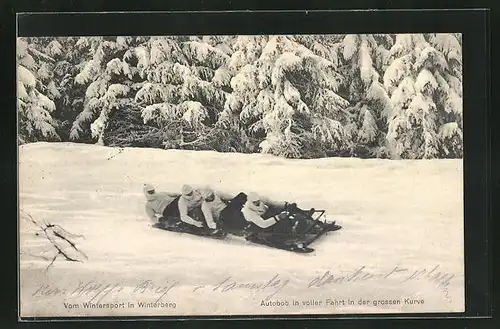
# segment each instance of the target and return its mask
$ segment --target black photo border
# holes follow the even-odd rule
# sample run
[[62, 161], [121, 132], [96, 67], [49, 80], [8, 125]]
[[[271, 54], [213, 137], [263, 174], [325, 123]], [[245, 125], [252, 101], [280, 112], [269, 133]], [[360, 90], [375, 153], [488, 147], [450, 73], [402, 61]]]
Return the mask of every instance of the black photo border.
[[[420, 318], [431, 320], [444, 319], [455, 321], [466, 318], [490, 318], [492, 314], [492, 291], [491, 212], [492, 202], [490, 189], [491, 175], [491, 122], [491, 99], [490, 52], [491, 43], [489, 10], [477, 8], [437, 9], [412, 9], [402, 10], [390, 7], [386, 10], [368, 11], [340, 11], [321, 8], [276, 10], [264, 9], [248, 11], [242, 8], [229, 12], [193, 11], [189, 8], [166, 12], [149, 11], [143, 12], [98, 13], [81, 4], [77, 11], [61, 3], [57, 9], [51, 9], [49, 2], [37, 3], [41, 9], [30, 9], [23, 0], [16, 12], [32, 12], [18, 15], [17, 33], [6, 41], [13, 46], [13, 68], [11, 72], [15, 78], [15, 36], [116, 35], [153, 35], [248, 34], [281, 34], [386, 33], [416, 33], [449, 32], [463, 33], [464, 91], [464, 157], [465, 273], [466, 311], [462, 313], [391, 314], [371, 315], [360, 314], [321, 316], [243, 316], [203, 317], [124, 317], [59, 318], [55, 321], [93, 321], [97, 320], [112, 321], [120, 320], [121, 325], [128, 325], [140, 320], [153, 326], [167, 320], [169, 325], [193, 325], [194, 320], [231, 320], [228, 326], [241, 325], [242, 321], [249, 320], [281, 321], [287, 318], [297, 325], [314, 321], [319, 323], [334, 319], [342, 320], [342, 325], [357, 326], [357, 320], [378, 320], [394, 319], [398, 321]], [[0, 136], [3, 144], [11, 135], [16, 140], [16, 120], [14, 115], [12, 127], [0, 130]], [[13, 170], [13, 175], [5, 181], [16, 191], [17, 163], [3, 166]], [[15, 308], [8, 307], [9, 314], [19, 320], [18, 287], [15, 287]], [[17, 145], [5, 144], [6, 153], [16, 158]], [[15, 107], [15, 83], [11, 90], [9, 108]], [[53, 322], [54, 318], [24, 319], [31, 321]], [[18, 261], [16, 254], [15, 265], [17, 282]], [[17, 219], [17, 206], [11, 210]], [[140, 8], [125, 8], [121, 11], [136, 10]], [[105, 4], [101, 4], [100, 11], [105, 10]], [[13, 249], [17, 251], [17, 238]], [[17, 205], [17, 195], [14, 200]]]

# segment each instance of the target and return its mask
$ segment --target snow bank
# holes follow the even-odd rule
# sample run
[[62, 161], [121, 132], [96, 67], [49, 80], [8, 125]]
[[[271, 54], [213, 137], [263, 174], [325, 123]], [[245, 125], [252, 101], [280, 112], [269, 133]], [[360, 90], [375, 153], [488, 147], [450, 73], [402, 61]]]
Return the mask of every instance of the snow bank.
[[[288, 160], [266, 155], [223, 154], [209, 151], [186, 151], [130, 148], [122, 149], [70, 143], [36, 143], [21, 146], [19, 150], [19, 180], [20, 208], [39, 220], [61, 225], [70, 232], [84, 235], [76, 244], [89, 258], [81, 263], [58, 260], [45, 272], [48, 261], [36, 256], [50, 248], [26, 220], [20, 219], [21, 283], [21, 316], [133, 315], [301, 314], [325, 313], [462, 311], [464, 301], [463, 254], [463, 215], [462, 160], [426, 160], [404, 161], [339, 158], [308, 160]], [[165, 232], [151, 228], [144, 212], [144, 200], [141, 189], [143, 183], [153, 183], [158, 190], [178, 191], [183, 184], [208, 185], [229, 193], [256, 191], [273, 199], [295, 201], [301, 206], [325, 209], [328, 220], [336, 220], [344, 229], [329, 234], [313, 244], [314, 254], [302, 255], [255, 245], [234, 237], [221, 241]], [[88, 309], [82, 307], [96, 292], [85, 294], [74, 293], [78, 287], [91, 282], [118, 287], [98, 296], [102, 303], [115, 302], [133, 303], [158, 300], [157, 290], [145, 289], [144, 282], [164, 287], [177, 283], [161, 298], [163, 302], [176, 303], [176, 307]], [[267, 296], [272, 301], [288, 302], [290, 306], [264, 306]], [[234, 282], [245, 285], [233, 289], [226, 287]], [[55, 290], [38, 291], [43, 287], [60, 288], [59, 293]], [[64, 302], [76, 304], [78, 308], [66, 308]], [[269, 284], [267, 288], [255, 288], [256, 283]], [[400, 300], [399, 304], [388, 304], [387, 300]], [[423, 304], [408, 303], [414, 300], [424, 300]]]

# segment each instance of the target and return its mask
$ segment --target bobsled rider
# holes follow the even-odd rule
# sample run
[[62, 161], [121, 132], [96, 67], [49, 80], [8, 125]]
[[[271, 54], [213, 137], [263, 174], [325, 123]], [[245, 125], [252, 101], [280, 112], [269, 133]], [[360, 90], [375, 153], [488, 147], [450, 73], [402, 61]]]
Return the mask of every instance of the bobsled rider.
[[200, 192], [189, 185], [183, 185], [180, 198], [178, 200], [178, 209], [181, 221], [185, 223], [198, 227], [203, 227], [202, 222], [196, 220], [202, 216], [201, 207], [203, 200]]
[[270, 204], [270, 202], [265, 203], [257, 193], [252, 192], [247, 195], [247, 200], [242, 209], [242, 213], [246, 221], [251, 223], [261, 229], [268, 229], [274, 231], [282, 231], [283, 233], [287, 233], [291, 231], [295, 223], [292, 223], [289, 216], [295, 212], [302, 212], [310, 215], [314, 212], [314, 208], [307, 212], [306, 212], [297, 208], [296, 204], [290, 204], [286, 203], [282, 204]]
[[201, 209], [208, 227], [215, 229], [220, 219], [221, 213], [227, 206], [227, 202], [231, 200], [231, 196], [223, 194], [219, 192], [215, 193], [211, 188], [207, 187], [202, 190], [201, 192], [203, 199]]
[[295, 203], [290, 204], [286, 202], [282, 203], [271, 202], [267, 200], [264, 203], [262, 198], [257, 194], [253, 192], [248, 195], [247, 200], [242, 209], [242, 213], [246, 221], [251, 222], [254, 228], [275, 233], [283, 233], [287, 234], [292, 233], [317, 233], [323, 230], [334, 231], [342, 228], [334, 222], [327, 223], [321, 222], [311, 217], [316, 211], [315, 209], [305, 210], [298, 208]]
[[165, 192], [156, 192], [154, 186], [150, 184], [143, 184], [143, 191], [147, 201], [145, 206], [145, 210], [150, 220], [156, 222], [157, 216], [161, 218], [166, 217], [165, 213], [168, 206], [173, 203], [177, 196], [177, 195]]

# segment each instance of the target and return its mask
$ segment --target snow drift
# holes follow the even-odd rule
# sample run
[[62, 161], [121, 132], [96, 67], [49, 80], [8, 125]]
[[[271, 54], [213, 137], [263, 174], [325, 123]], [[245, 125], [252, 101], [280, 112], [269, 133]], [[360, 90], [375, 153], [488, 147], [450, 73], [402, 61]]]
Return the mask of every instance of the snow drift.
[[[20, 280], [21, 316], [146, 315], [336, 314], [363, 313], [464, 311], [463, 213], [462, 160], [433, 160], [397, 161], [374, 159], [334, 158], [310, 160], [288, 160], [266, 155], [224, 154], [214, 152], [147, 149], [122, 149], [70, 143], [35, 143], [21, 146], [19, 150], [20, 250]], [[255, 245], [233, 237], [220, 241], [152, 229], [144, 212], [143, 183], [153, 183], [158, 190], [178, 191], [182, 184], [207, 185], [231, 193], [255, 191], [274, 199], [294, 201], [304, 208], [325, 208], [328, 220], [336, 220], [344, 229], [326, 235], [312, 245], [317, 251], [306, 256]], [[88, 258], [81, 261], [72, 262], [59, 258], [48, 268], [54, 249], [27, 218], [25, 212], [41, 222], [59, 225], [76, 236], [73, 242]]]

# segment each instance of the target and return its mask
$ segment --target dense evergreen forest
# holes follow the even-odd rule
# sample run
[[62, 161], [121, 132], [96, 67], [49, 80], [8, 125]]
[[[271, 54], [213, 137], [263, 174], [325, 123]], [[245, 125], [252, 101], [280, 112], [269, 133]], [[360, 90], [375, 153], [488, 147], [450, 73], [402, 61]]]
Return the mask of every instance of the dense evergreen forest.
[[128, 146], [253, 153], [259, 152], [292, 158], [312, 158], [330, 156], [376, 157], [399, 159], [460, 158], [463, 152], [462, 79], [461, 34], [411, 34], [377, 35], [354, 35], [204, 36], [153, 36], [17, 38], [18, 76], [18, 123], [20, 144], [38, 141], [67, 141], [124, 147]]

